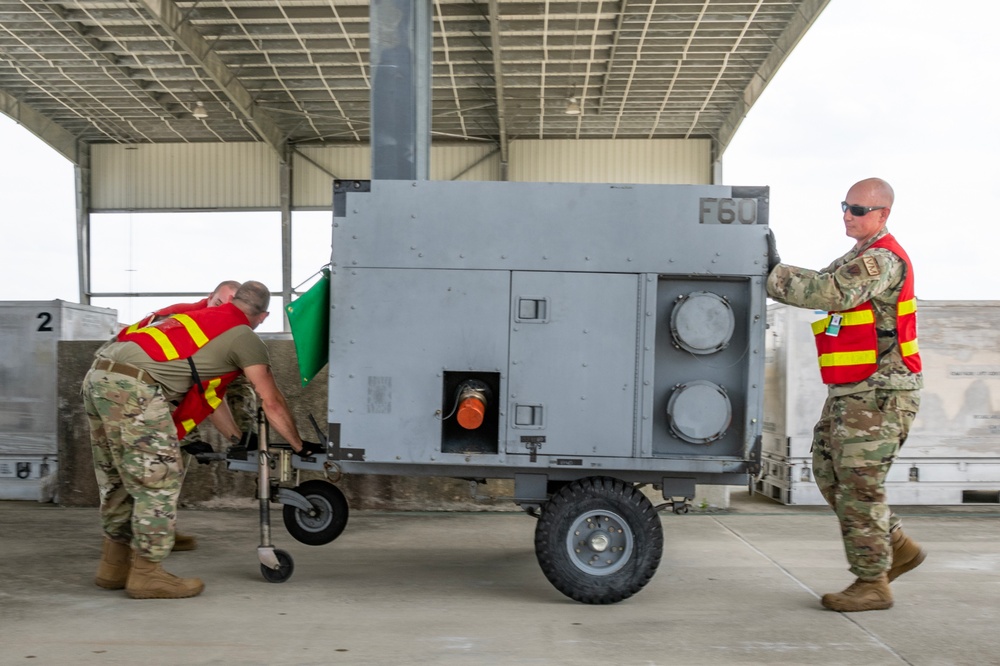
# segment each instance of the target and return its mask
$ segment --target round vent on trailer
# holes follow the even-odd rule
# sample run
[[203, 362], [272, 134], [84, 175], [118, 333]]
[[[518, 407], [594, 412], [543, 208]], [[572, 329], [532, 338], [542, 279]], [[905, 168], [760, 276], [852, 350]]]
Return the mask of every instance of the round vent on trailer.
[[725, 299], [714, 293], [699, 290], [678, 299], [670, 315], [670, 323], [671, 333], [677, 346], [694, 354], [711, 354], [725, 349], [728, 345], [735, 329], [735, 317], [730, 305]]
[[725, 389], [715, 383], [705, 380], [697, 380], [676, 386], [670, 396], [667, 406], [667, 412], [670, 428], [674, 435], [683, 440], [695, 444], [708, 444], [721, 438], [725, 435], [732, 419], [732, 407]]

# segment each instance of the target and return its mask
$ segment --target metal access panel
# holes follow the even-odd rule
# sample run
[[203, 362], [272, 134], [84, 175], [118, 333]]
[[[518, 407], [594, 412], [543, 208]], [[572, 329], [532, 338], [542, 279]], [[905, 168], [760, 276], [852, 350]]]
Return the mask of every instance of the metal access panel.
[[[509, 432], [506, 451], [511, 454], [576, 455], [631, 457], [638, 452], [635, 424], [636, 376], [637, 368], [639, 275], [563, 272], [513, 272], [512, 277], [512, 311], [510, 335]], [[600, 419], [592, 418], [595, 412], [602, 414]]]
[[752, 397], [760, 392], [760, 384], [750, 378], [751, 367], [756, 367], [760, 359], [747, 360], [754, 309], [760, 307], [752, 282], [748, 279], [708, 277], [691, 279], [662, 276], [657, 282], [657, 329], [656, 333], [653, 402], [659, 407], [654, 411], [653, 455], [708, 456], [741, 456], [744, 451], [743, 433], [757, 426], [758, 413]]
[[364, 449], [364, 461], [412, 464], [442, 461], [441, 432], [444, 409], [442, 387], [446, 372], [491, 372], [506, 375], [508, 353], [506, 332], [509, 326], [510, 276], [508, 272], [365, 268], [360, 267], [337, 272], [332, 294], [332, 320], [337, 328], [331, 335], [330, 393], [330, 420], [359, 427], [344, 427], [341, 442], [348, 460]]
[[[764, 358], [767, 189], [707, 186], [421, 181], [336, 181], [334, 194], [328, 423], [333, 461], [346, 473], [439, 475], [473, 478], [515, 478], [520, 487], [545, 489], [545, 479], [567, 480], [602, 474], [693, 490], [693, 483], [742, 483], [759, 460]], [[470, 404], [460, 398], [478, 394]]]

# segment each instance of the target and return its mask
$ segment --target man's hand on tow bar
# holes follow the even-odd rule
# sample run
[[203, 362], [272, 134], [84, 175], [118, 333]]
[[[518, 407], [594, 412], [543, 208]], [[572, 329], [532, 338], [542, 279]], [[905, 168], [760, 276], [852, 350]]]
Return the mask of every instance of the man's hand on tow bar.
[[326, 447], [321, 443], [307, 441], [303, 440], [301, 450], [294, 452], [298, 455], [303, 458], [311, 457], [316, 455], [325, 454]]
[[196, 441], [180, 447], [183, 451], [195, 457], [195, 458], [199, 464], [208, 464], [212, 461], [208, 457], [204, 457], [199, 454], [209, 454], [214, 453], [214, 449], [207, 443], [200, 441]]

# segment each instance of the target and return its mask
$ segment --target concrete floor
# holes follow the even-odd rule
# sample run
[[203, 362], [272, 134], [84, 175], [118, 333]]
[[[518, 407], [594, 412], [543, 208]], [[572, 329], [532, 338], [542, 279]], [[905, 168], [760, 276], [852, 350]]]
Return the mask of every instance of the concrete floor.
[[202, 576], [207, 588], [201, 596], [187, 600], [138, 601], [92, 585], [100, 547], [96, 510], [23, 502], [0, 502], [0, 664], [241, 664], [616, 664], [724, 665], [729, 664], [851, 664], [976, 665], [1000, 663], [1000, 507], [902, 508], [908, 532], [931, 552], [925, 564], [893, 584], [897, 604], [889, 611], [840, 614], [821, 609], [819, 595], [850, 583], [833, 515], [817, 507], [787, 507], [741, 494], [724, 513], [662, 514], [665, 539], [664, 558], [653, 581], [635, 597], [613, 606], [585, 606], [560, 595], [541, 574], [533, 549], [534, 520], [521, 513], [355, 513], [338, 541], [314, 548], [294, 541], [284, 529], [278, 509], [272, 512], [274, 544], [293, 555], [296, 571], [286, 583], [270, 584], [261, 577], [256, 551], [260, 533], [255, 510], [181, 510], [181, 529], [200, 538], [198, 550], [169, 556], [165, 567], [176, 574]]

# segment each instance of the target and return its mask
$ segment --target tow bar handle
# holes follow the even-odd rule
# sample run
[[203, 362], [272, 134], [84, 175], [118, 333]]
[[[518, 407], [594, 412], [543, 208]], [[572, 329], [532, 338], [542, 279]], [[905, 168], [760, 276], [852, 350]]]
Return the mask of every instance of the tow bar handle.
[[311, 412], [308, 415], [308, 419], [313, 427], [318, 439], [323, 445], [325, 449], [329, 449], [329, 438], [322, 430]]

